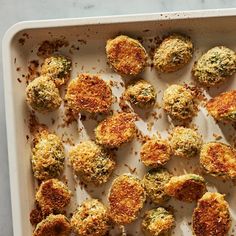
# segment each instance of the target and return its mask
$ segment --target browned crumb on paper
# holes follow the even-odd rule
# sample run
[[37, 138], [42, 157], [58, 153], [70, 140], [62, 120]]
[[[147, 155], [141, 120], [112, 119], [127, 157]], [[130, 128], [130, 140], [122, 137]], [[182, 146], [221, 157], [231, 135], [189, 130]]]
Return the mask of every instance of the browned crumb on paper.
[[24, 38], [20, 38], [18, 41], [20, 45], [21, 43], [22, 47], [25, 43], [25, 39]]
[[128, 168], [129, 172], [132, 174], [137, 173], [137, 171], [136, 167], [133, 168], [127, 164], [124, 164], [124, 166]]
[[126, 99], [124, 95], [122, 95], [119, 100], [119, 105], [120, 109], [124, 112], [132, 112], [132, 110], [130, 106], [126, 103]]
[[27, 84], [32, 81], [37, 77], [40, 75], [39, 68], [39, 61], [37, 60], [33, 60], [29, 62], [28, 69], [28, 74], [24, 77], [26, 78], [26, 82]]
[[213, 134], [213, 138], [214, 136], [215, 140], [219, 140], [222, 139], [222, 136], [218, 134], [214, 133]]
[[139, 141], [143, 144], [149, 140], [150, 140], [150, 136], [149, 138], [148, 136], [143, 134], [140, 130], [136, 129], [136, 136]]
[[190, 86], [186, 84], [184, 84], [184, 87], [189, 90], [191, 91], [192, 95], [196, 98], [198, 102], [206, 102], [207, 100], [206, 96], [205, 96], [203, 88], [196, 86]]

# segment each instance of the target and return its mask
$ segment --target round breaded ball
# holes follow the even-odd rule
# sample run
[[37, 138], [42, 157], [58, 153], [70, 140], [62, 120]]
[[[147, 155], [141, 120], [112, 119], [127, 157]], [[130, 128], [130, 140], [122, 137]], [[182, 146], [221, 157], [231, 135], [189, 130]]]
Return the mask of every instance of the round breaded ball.
[[142, 226], [142, 231], [143, 231], [145, 235], [154, 236], [161, 236], [169, 234], [171, 230], [174, 226], [175, 224], [175, 220], [173, 214], [161, 207], [158, 207], [158, 208], [150, 210], [146, 212], [142, 221], [141, 228]]
[[115, 167], [115, 163], [113, 159], [113, 155], [107, 150], [106, 150], [99, 145], [92, 141], [84, 141], [71, 149], [69, 153], [69, 157], [72, 167], [76, 174], [80, 175], [85, 182], [90, 183], [97, 185], [105, 183], [109, 178]]
[[145, 67], [147, 63], [147, 57], [148, 57], [145, 49], [138, 40], [133, 39], [127, 36], [121, 35], [113, 39], [109, 39], [107, 42], [106, 46], [106, 50], [107, 58], [110, 64], [115, 71], [123, 75], [129, 75], [133, 76], [137, 75], [142, 72]]
[[224, 195], [223, 195], [219, 193], [214, 193], [208, 192], [203, 195], [203, 196], [198, 202], [197, 206], [194, 210], [193, 215], [193, 231], [195, 236], [227, 236], [230, 228], [231, 222], [228, 203], [224, 200]]
[[72, 68], [72, 63], [70, 59], [61, 55], [54, 55], [45, 59], [42, 65], [41, 70], [41, 74], [50, 76], [53, 80], [57, 87], [61, 87], [60, 86], [65, 84], [70, 78], [70, 72]]
[[96, 142], [109, 148], [113, 148], [118, 147], [122, 144], [131, 141], [134, 137], [136, 132], [136, 128], [134, 123], [135, 117], [132, 113], [121, 112], [113, 115], [107, 118], [100, 123], [99, 124], [95, 130], [95, 132]]
[[236, 90], [232, 90], [232, 91], [222, 93], [219, 95], [211, 99], [207, 102], [206, 107], [208, 111], [213, 118], [218, 121], [223, 121], [227, 122], [230, 121], [235, 122], [236, 120]]
[[170, 143], [173, 152], [175, 156], [183, 158], [190, 158], [196, 156], [200, 151], [202, 144], [202, 139], [200, 135], [194, 130], [190, 128], [180, 127], [176, 127], [173, 131], [171, 136]]
[[64, 168], [64, 162], [65, 158], [64, 147], [62, 142], [60, 138], [56, 135], [48, 132], [49, 131], [44, 130], [43, 131], [42, 130], [35, 141], [34, 139], [34, 145], [32, 149], [32, 155], [31, 160], [33, 173], [35, 178], [42, 181], [45, 180], [52, 178], [56, 178], [59, 177], [62, 172]]
[[200, 162], [205, 171], [210, 174], [214, 176], [218, 176], [224, 178], [236, 179], [236, 150], [230, 146], [223, 143], [217, 142], [210, 142], [203, 145], [200, 154]]
[[236, 55], [234, 51], [226, 47], [222, 46], [218, 46], [209, 50], [198, 59], [195, 63], [192, 70], [193, 75], [198, 82], [205, 86], [209, 87], [214, 86], [220, 83], [221, 83], [234, 74], [236, 70]]
[[181, 35], [175, 34], [174, 34], [167, 37], [163, 40], [159, 46], [155, 51], [153, 61], [154, 65], [158, 71], [167, 73], [172, 72], [179, 70], [189, 63], [193, 55], [193, 44], [189, 37]]
[[36, 201], [40, 207], [41, 211], [42, 211], [43, 215], [48, 215], [52, 213], [55, 214], [62, 213], [65, 207], [69, 204], [71, 197], [71, 192], [65, 184], [57, 179], [49, 179], [41, 184], [35, 196]]
[[141, 160], [144, 165], [150, 167], [159, 167], [164, 165], [170, 160], [171, 154], [171, 150], [170, 146], [167, 141], [155, 139], [151, 139], [142, 145], [140, 153]]
[[116, 223], [120, 225], [127, 224], [133, 222], [137, 218], [138, 214], [143, 207], [145, 199], [145, 192], [140, 180], [136, 177], [132, 175], [128, 174], [123, 174], [115, 179], [112, 184], [108, 198], [109, 202], [109, 214], [112, 220]]
[[163, 168], [158, 168], [160, 169], [152, 169], [147, 172], [142, 181], [144, 187], [147, 195], [153, 203], [160, 204], [161, 204], [169, 200], [169, 196], [166, 194], [164, 190], [166, 185], [169, 181], [172, 176], [167, 170]]
[[167, 184], [166, 183], [165, 189], [165, 193], [172, 197], [173, 197], [181, 201], [190, 202], [197, 201], [206, 191], [206, 185], [205, 181], [203, 177], [195, 174], [184, 174], [186, 175], [177, 176], [173, 176]]
[[96, 199], [91, 199], [83, 202], [77, 209], [73, 214], [73, 215], [71, 219], [71, 225], [75, 233], [80, 236], [101, 236], [106, 235], [109, 229], [109, 217], [107, 212], [107, 208], [99, 201]]
[[75, 79], [70, 81], [67, 90], [65, 97], [67, 104], [68, 108], [70, 108], [75, 115], [83, 111], [91, 113], [106, 113], [109, 111], [112, 104], [112, 92], [110, 88], [105, 81], [101, 79], [98, 75], [85, 74], [81, 74]]
[[128, 87], [125, 92], [125, 98], [132, 104], [137, 106], [141, 108], [148, 108], [152, 107], [155, 103], [156, 99], [156, 93], [153, 85], [144, 80], [140, 80], [129, 86]]
[[69, 236], [71, 232], [71, 228], [70, 221], [63, 215], [52, 215], [52, 214], [47, 217], [47, 218], [43, 220], [38, 224], [37, 224], [36, 228], [33, 233], [33, 236]]
[[194, 95], [191, 92], [191, 91], [184, 86], [175, 84], [170, 86], [164, 91], [163, 100], [163, 108], [166, 113], [171, 116], [171, 118], [182, 121], [190, 119], [196, 114], [197, 110], [197, 106]]
[[26, 89], [26, 101], [27, 103], [32, 109], [41, 113], [46, 113], [51, 112], [57, 110], [60, 106], [62, 102], [62, 100], [60, 96], [59, 91], [52, 79], [47, 75], [43, 75], [39, 77], [38, 77], [28, 84], [27, 88]]

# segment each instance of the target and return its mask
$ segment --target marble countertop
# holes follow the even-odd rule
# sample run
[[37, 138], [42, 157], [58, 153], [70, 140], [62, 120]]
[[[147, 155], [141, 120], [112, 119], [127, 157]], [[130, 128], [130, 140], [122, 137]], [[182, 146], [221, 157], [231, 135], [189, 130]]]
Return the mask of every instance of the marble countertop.
[[[55, 18], [85, 17], [90, 16], [115, 15], [128, 14], [161, 12], [172, 11], [193, 10], [219, 8], [231, 8], [236, 7], [236, 1], [232, 0], [128, 0], [76, 0], [20, 0], [0, 0], [1, 11], [0, 18], [0, 38], [2, 39], [5, 31], [12, 25], [17, 22], [25, 20], [31, 20]], [[0, 119], [0, 151], [1, 149], [0, 159], [0, 235], [9, 236], [13, 235], [12, 229], [10, 197], [9, 178], [8, 165], [7, 148], [6, 133], [4, 107], [3, 82], [2, 75], [2, 67], [0, 67]], [[2, 64], [2, 57], [0, 57], [0, 64]]]

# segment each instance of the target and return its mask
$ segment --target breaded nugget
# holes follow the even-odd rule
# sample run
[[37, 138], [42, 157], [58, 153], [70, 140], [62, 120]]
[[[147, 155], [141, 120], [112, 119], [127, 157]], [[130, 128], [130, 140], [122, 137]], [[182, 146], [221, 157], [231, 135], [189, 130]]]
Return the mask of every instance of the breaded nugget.
[[110, 206], [109, 209], [109, 214], [112, 220], [116, 223], [122, 225], [127, 224], [132, 222], [136, 219], [139, 212], [142, 208], [145, 200], [145, 193], [144, 189], [141, 184], [141, 181], [136, 177], [129, 174], [123, 174], [115, 179], [112, 184], [108, 198]]
[[236, 69], [236, 55], [234, 51], [226, 47], [222, 46], [218, 46], [209, 50], [198, 59], [195, 63], [192, 70], [193, 75], [199, 83], [200, 83], [205, 86], [209, 87], [214, 86], [224, 81], [229, 77], [235, 73]]
[[38, 224], [37, 224], [36, 228], [33, 233], [33, 236], [69, 236], [71, 232], [71, 226], [69, 220], [63, 215], [52, 215], [52, 214], [47, 217], [47, 218], [43, 220]]
[[197, 110], [197, 104], [196, 104], [194, 95], [192, 94], [190, 90], [185, 87], [186, 86], [180, 85], [175, 84], [170, 86], [164, 91], [163, 100], [163, 108], [167, 114], [171, 116], [174, 120], [175, 119], [182, 121], [185, 120], [190, 119], [196, 114]]
[[109, 229], [109, 218], [108, 214], [107, 209], [101, 202], [96, 199], [91, 199], [83, 202], [77, 209], [73, 214], [72, 218], [71, 219], [71, 225], [76, 235], [83, 236], [101, 236], [106, 235]]
[[184, 174], [186, 175], [177, 176], [173, 176], [170, 180], [165, 186], [165, 193], [172, 197], [173, 197], [181, 201], [190, 202], [196, 201], [197, 200], [202, 197], [202, 196], [206, 191], [206, 185], [205, 181], [203, 177], [195, 174]]
[[228, 203], [224, 200], [224, 195], [217, 193], [206, 192], [203, 196], [198, 202], [197, 206], [194, 211], [193, 214], [193, 231], [195, 236], [227, 236], [230, 228], [231, 222]]
[[201, 150], [200, 157], [200, 162], [206, 172], [214, 176], [218, 176], [224, 178], [236, 179], [236, 150], [230, 146], [223, 143], [217, 142], [210, 142], [203, 145]]
[[164, 189], [166, 185], [169, 181], [172, 176], [167, 170], [163, 168], [158, 168], [160, 169], [152, 169], [147, 172], [142, 181], [144, 187], [148, 197], [150, 198], [152, 202], [157, 204], [161, 204], [169, 200], [169, 196], [165, 193]]
[[232, 90], [232, 91], [222, 93], [219, 95], [211, 99], [207, 102], [206, 107], [208, 111], [213, 118], [218, 121], [236, 121], [236, 90]]
[[113, 115], [107, 118], [100, 123], [99, 124], [95, 130], [96, 142], [109, 148], [113, 148], [118, 147], [122, 144], [128, 142], [135, 137], [136, 129], [134, 122], [135, 118], [134, 114], [130, 113], [122, 112]]
[[112, 97], [112, 93], [111, 88], [107, 85], [105, 81], [101, 79], [98, 75], [85, 74], [81, 74], [75, 79], [71, 80], [68, 86], [65, 98], [68, 108], [70, 108], [75, 115], [83, 111], [91, 113], [107, 113], [111, 107], [113, 98]]
[[107, 150], [106, 150], [92, 141], [84, 141], [71, 149], [69, 153], [70, 162], [74, 171], [83, 178], [84, 182], [93, 183], [97, 185], [107, 182], [108, 179], [113, 171], [115, 167], [115, 163], [113, 159], [113, 155]]
[[140, 74], [138, 73], [142, 72], [147, 63], [147, 57], [148, 57], [145, 49], [138, 40], [133, 39], [127, 36], [121, 35], [113, 39], [109, 39], [107, 42], [106, 46], [106, 50], [107, 58], [110, 64], [115, 71], [123, 75], [130, 75], [134, 76]]
[[141, 160], [144, 165], [150, 167], [159, 167], [164, 165], [170, 160], [171, 154], [171, 150], [170, 146], [168, 142], [163, 140], [159, 140], [155, 138], [155, 139], [148, 140], [145, 144], [142, 145], [140, 153]]
[[158, 71], [165, 72], [165, 73], [174, 72], [184, 67], [191, 59], [193, 55], [193, 44], [189, 37], [177, 34], [173, 34], [165, 38], [159, 46], [155, 51], [153, 61], [154, 65]]
[[169, 235], [170, 231], [174, 226], [175, 224], [175, 220], [173, 214], [161, 207], [158, 207], [158, 208], [150, 210], [146, 212], [142, 221], [142, 225], [141, 226], [143, 231], [145, 235], [150, 236], [158, 236]]
[[71, 197], [71, 192], [65, 184], [57, 179], [51, 179], [41, 183], [39, 188], [35, 196], [36, 201], [40, 207], [42, 212], [44, 216], [53, 213], [55, 214], [62, 213], [64, 209], [64, 207], [68, 205], [70, 201]]

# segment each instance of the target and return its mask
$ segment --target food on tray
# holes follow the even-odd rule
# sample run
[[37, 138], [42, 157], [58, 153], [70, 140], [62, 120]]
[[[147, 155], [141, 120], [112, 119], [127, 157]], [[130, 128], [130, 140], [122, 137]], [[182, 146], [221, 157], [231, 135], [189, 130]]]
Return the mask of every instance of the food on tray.
[[26, 89], [26, 101], [27, 103], [32, 109], [41, 113], [46, 113], [51, 112], [59, 108], [62, 102], [58, 89], [53, 81], [50, 76], [46, 75], [41, 75], [43, 76], [38, 77], [28, 84], [27, 88]]
[[193, 49], [193, 44], [190, 38], [189, 37], [177, 34], [173, 34], [165, 38], [157, 48], [155, 51], [153, 61], [154, 65], [158, 71], [165, 72], [165, 73], [174, 72], [181, 69], [182, 68], [187, 64], [189, 63], [193, 55], [194, 47]]
[[93, 183], [96, 185], [102, 184], [106, 182], [115, 168], [115, 163], [113, 159], [113, 156], [110, 151], [104, 149], [104, 148], [92, 141], [84, 141], [71, 149], [69, 153], [69, 157], [71, 165], [76, 174], [82, 177], [83, 180], [88, 183]]
[[49, 179], [48, 181], [42, 182], [35, 196], [36, 201], [40, 208], [44, 216], [48, 215], [52, 213], [54, 214], [63, 213], [64, 207], [65, 207], [69, 204], [71, 197], [71, 192], [68, 188], [64, 183], [57, 179]]
[[57, 87], [58, 87], [65, 84], [70, 78], [70, 72], [72, 68], [72, 63], [70, 59], [61, 55], [53, 55], [55, 56], [51, 56], [45, 59], [42, 65], [41, 72], [42, 75], [47, 75], [51, 77], [55, 83]]
[[152, 85], [148, 82], [144, 80], [138, 80], [138, 81], [129, 86], [128, 87], [125, 92], [125, 97], [131, 104], [136, 105], [141, 108], [148, 108], [152, 107], [155, 103], [156, 99], [156, 93], [153, 85]]
[[164, 189], [166, 185], [169, 181], [172, 176], [167, 170], [163, 168], [158, 168], [160, 169], [152, 169], [147, 172], [142, 181], [143, 184], [148, 197], [149, 197], [152, 202], [157, 204], [161, 204], [168, 200], [169, 200], [169, 196], [165, 193]]
[[206, 191], [206, 185], [205, 181], [203, 177], [195, 174], [184, 174], [186, 175], [177, 176], [173, 176], [170, 180], [165, 186], [165, 193], [172, 197], [173, 197], [181, 201], [190, 202], [196, 201], [197, 200], [202, 197], [202, 196]]
[[134, 114], [130, 113], [122, 112], [113, 115], [107, 118], [100, 123], [99, 124], [95, 130], [95, 134], [97, 143], [98, 143], [105, 146], [109, 148], [113, 148], [118, 147], [122, 144], [130, 141], [134, 138], [136, 131], [135, 123], [134, 122], [135, 118]]
[[208, 111], [215, 120], [220, 121], [236, 121], [236, 90], [232, 90], [234, 91], [225, 92], [211, 99], [207, 102], [206, 107]]
[[32, 150], [32, 155], [31, 160], [32, 164], [32, 168], [34, 175], [35, 178], [39, 180], [45, 180], [58, 177], [62, 172], [64, 168], [64, 162], [65, 158], [64, 147], [62, 142], [60, 138], [55, 134], [51, 133], [45, 129], [44, 129], [37, 134], [34, 139]]
[[83, 236], [101, 236], [106, 235], [109, 229], [109, 218], [108, 214], [107, 209], [101, 202], [96, 199], [91, 199], [83, 202], [77, 209], [73, 214], [73, 215], [71, 219], [71, 225], [76, 235]]
[[208, 87], [216, 85], [224, 81], [229, 77], [235, 73], [236, 69], [236, 55], [234, 51], [226, 47], [222, 46], [218, 46], [209, 50], [198, 59], [195, 63], [193, 67], [192, 72], [197, 81], [203, 85]]
[[71, 227], [70, 222], [65, 216], [60, 214], [58, 215], [52, 215], [52, 214], [47, 217], [47, 218], [43, 220], [38, 224], [37, 224], [36, 228], [33, 233], [33, 236], [69, 236], [71, 232]]
[[180, 127], [175, 127], [171, 135], [170, 144], [174, 155], [178, 157], [181, 157], [188, 158], [196, 156], [200, 151], [202, 144], [202, 139], [200, 135], [194, 130], [190, 128]]
[[109, 214], [112, 220], [116, 223], [121, 225], [130, 223], [134, 221], [137, 217], [139, 212], [142, 208], [144, 204], [145, 198], [145, 192], [140, 180], [136, 177], [132, 175], [128, 174], [123, 174], [118, 177], [113, 181], [108, 198], [110, 206], [109, 209]]
[[197, 236], [227, 236], [230, 228], [231, 222], [228, 203], [224, 200], [224, 195], [217, 193], [206, 192], [203, 196], [198, 202], [197, 206], [194, 211], [193, 216], [193, 227], [194, 235]]
[[150, 140], [149, 140], [145, 143], [142, 145], [140, 153], [141, 160], [144, 165], [150, 167], [159, 167], [164, 165], [170, 160], [171, 156], [171, 149], [169, 144], [167, 141], [161, 140], [155, 138]]
[[123, 35], [120, 35], [113, 39], [109, 39], [107, 42], [106, 46], [106, 50], [107, 58], [110, 64], [115, 71], [121, 74], [126, 75], [130, 75], [134, 76], [137, 75], [142, 72], [146, 65], [148, 56], [146, 51], [139, 41]]
[[161, 236], [169, 234], [171, 230], [174, 226], [175, 224], [175, 220], [173, 214], [165, 209], [161, 207], [158, 207], [158, 208], [150, 210], [146, 212], [142, 221], [142, 225], [141, 226], [143, 231], [145, 235], [154, 236]]
[[182, 85], [179, 85], [175, 84], [170, 86], [164, 91], [163, 100], [163, 108], [167, 114], [171, 116], [174, 119], [181, 120], [179, 121], [184, 120], [191, 119], [197, 112], [197, 105], [195, 99], [195, 97], [189, 89]]
[[81, 74], [75, 79], [71, 80], [68, 86], [65, 98], [68, 108], [70, 108], [75, 115], [83, 111], [91, 113], [107, 113], [110, 109], [113, 101], [111, 88], [107, 85], [105, 81], [101, 79], [99, 75], [85, 74]]
[[206, 172], [214, 176], [218, 176], [224, 178], [236, 179], [236, 150], [230, 146], [223, 143], [217, 142], [210, 142], [203, 145], [201, 150], [200, 157], [200, 162]]

